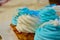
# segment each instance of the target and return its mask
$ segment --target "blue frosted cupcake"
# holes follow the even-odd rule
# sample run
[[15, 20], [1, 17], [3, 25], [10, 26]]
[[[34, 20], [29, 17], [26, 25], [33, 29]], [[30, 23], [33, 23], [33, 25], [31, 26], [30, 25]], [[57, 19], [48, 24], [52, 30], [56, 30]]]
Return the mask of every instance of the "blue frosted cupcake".
[[35, 10], [31, 10], [27, 8], [22, 8], [24, 9], [19, 9], [18, 15], [17, 15], [13, 18], [12, 23], [13, 25], [17, 25], [15, 26], [11, 26], [13, 30], [17, 36], [20, 40], [34, 40], [34, 38], [35, 30], [39, 27], [40, 23], [40, 21], [39, 12]]
[[42, 23], [42, 27], [38, 28], [35, 34], [34, 40], [60, 40], [60, 26], [58, 20], [54, 20], [54, 21], [47, 22], [43, 24]]
[[55, 10], [51, 7], [47, 7], [43, 8], [37, 11], [39, 11], [40, 18], [40, 22], [41, 24], [45, 22], [48, 22], [50, 20], [54, 20], [59, 17], [57, 16], [59, 15], [57, 15]]

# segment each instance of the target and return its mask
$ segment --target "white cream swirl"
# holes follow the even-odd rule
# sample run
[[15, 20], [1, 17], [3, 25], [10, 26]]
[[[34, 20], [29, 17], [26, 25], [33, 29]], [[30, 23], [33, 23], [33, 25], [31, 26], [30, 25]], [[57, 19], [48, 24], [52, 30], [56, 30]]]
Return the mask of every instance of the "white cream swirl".
[[23, 32], [30, 33], [34, 33], [35, 31], [39, 26], [39, 18], [34, 16], [33, 17], [29, 15], [23, 15], [19, 17], [18, 20], [17, 27], [16, 27], [19, 32]]
[[42, 24], [40, 27], [42, 27], [47, 24], [51, 24], [55, 26], [59, 25], [59, 20], [57, 19], [53, 20], [51, 20]]

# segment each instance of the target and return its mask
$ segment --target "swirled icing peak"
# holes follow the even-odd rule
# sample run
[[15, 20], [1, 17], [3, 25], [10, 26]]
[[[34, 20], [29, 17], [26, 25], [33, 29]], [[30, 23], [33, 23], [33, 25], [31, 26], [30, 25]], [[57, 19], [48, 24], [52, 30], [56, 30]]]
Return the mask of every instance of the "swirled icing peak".
[[[20, 15], [19, 18], [17, 19], [18, 20], [17, 25], [16, 27], [19, 32], [26, 32], [26, 33], [35, 33], [35, 31], [39, 26], [40, 25], [40, 18], [39, 17], [38, 11], [35, 11], [35, 10], [26, 10], [24, 9], [23, 11], [22, 10], [19, 12], [19, 15]], [[25, 11], [24, 10], [25, 10]]]
[[60, 25], [57, 23], [59, 23], [58, 20], [53, 20], [55, 21], [50, 21], [50, 23], [46, 23], [40, 28], [38, 28], [35, 34], [34, 40], [60, 40]]

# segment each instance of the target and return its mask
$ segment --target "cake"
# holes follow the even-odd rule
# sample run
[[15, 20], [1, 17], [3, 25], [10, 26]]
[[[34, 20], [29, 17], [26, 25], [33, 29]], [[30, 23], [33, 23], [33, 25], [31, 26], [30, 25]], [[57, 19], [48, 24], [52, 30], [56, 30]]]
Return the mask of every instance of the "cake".
[[26, 9], [28, 8], [22, 8], [24, 9], [19, 9], [18, 15], [14, 17], [17, 18], [13, 20], [11, 25], [10, 25], [13, 30], [19, 39], [20, 40], [34, 40], [34, 38], [35, 30], [39, 27], [40, 23], [40, 19], [39, 16], [38, 11], [34, 10]]
[[36, 30], [34, 40], [60, 40], [60, 29], [59, 20], [50, 20], [50, 21], [45, 23], [41, 25], [43, 27], [41, 27]]

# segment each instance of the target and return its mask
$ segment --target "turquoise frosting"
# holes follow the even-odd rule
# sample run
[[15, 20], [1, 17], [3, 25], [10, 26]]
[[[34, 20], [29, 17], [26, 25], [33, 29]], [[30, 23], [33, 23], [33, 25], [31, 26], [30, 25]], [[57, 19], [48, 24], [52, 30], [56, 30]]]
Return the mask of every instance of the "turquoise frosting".
[[51, 7], [45, 7], [39, 10], [37, 11], [39, 11], [40, 19], [41, 24], [50, 20], [54, 20], [59, 17], [57, 16], [59, 15], [57, 15], [55, 10]]
[[18, 10], [18, 15], [14, 16], [12, 19], [12, 24], [17, 25], [17, 20], [19, 16], [24, 15], [29, 15], [33, 17], [34, 16], [38, 17], [40, 20], [40, 24], [41, 24], [50, 20], [54, 20], [58, 17], [55, 10], [53, 8], [49, 7], [45, 7], [39, 10], [31, 10], [27, 8], [23, 8]]
[[17, 15], [15, 16], [13, 16], [12, 19], [12, 23], [13, 25], [17, 25], [17, 20], [19, 16]]
[[27, 8], [21, 8], [23, 9], [18, 9], [18, 15], [14, 16], [13, 16], [12, 20], [12, 24], [15, 25], [17, 25], [17, 20], [19, 16], [24, 15], [29, 15], [33, 17], [34, 16], [39, 17], [38, 11], [34, 10], [31, 10]]
[[51, 24], [47, 24], [42, 27], [37, 29], [35, 35], [34, 40], [60, 40], [60, 25], [56, 26], [55, 26]]

